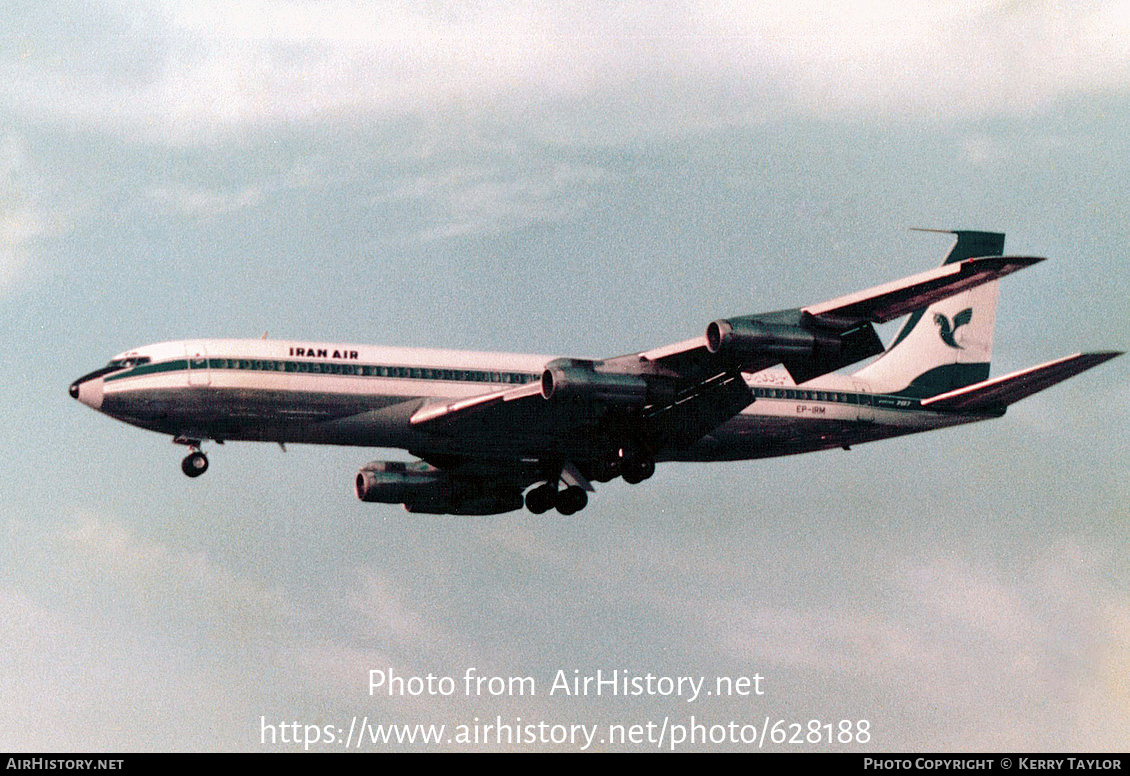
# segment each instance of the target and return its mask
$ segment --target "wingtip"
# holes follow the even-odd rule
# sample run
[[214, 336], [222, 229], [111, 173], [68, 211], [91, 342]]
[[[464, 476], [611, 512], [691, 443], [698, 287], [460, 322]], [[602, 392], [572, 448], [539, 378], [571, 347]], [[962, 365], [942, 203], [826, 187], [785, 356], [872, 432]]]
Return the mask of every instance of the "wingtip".
[[1086, 371], [1125, 354], [1125, 351], [1109, 350], [1101, 351], [1079, 352], [1060, 360], [1064, 363], [1073, 363], [1079, 366], [1079, 371]]
[[1087, 362], [1087, 369], [1126, 354], [1125, 351], [1111, 350], [1078, 352], [1060, 359], [1063, 362]]
[[1010, 260], [1011, 263], [1019, 265], [1017, 269], [1027, 268], [1043, 262], [1047, 260], [1047, 257], [1029, 256], [1021, 256], [1017, 257], [1001, 257]]
[[1002, 267], [1010, 267], [1016, 270], [1029, 267], [1047, 260], [1047, 257], [1031, 256], [986, 256], [969, 258], [962, 261], [961, 265], [972, 266], [991, 266], [998, 265]]

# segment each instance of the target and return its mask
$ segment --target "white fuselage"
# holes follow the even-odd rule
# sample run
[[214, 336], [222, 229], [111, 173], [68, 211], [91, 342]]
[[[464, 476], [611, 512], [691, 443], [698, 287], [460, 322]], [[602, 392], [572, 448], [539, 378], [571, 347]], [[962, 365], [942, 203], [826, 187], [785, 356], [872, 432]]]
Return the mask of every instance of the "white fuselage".
[[[72, 387], [72, 395], [93, 408], [133, 425], [187, 439], [274, 441], [404, 448], [415, 452], [457, 453], [492, 446], [499, 455], [528, 454], [520, 432], [506, 438], [451, 439], [415, 430], [408, 420], [423, 405], [511, 389], [536, 380], [553, 356], [398, 348], [313, 342], [217, 339], [168, 342], [138, 348], [114, 356], [119, 368], [81, 378]], [[986, 415], [958, 415], [924, 410], [917, 399], [870, 392], [866, 383], [833, 373], [796, 387], [784, 370], [772, 369], [744, 376], [755, 398], [749, 406], [689, 447], [659, 451], [657, 460], [732, 460], [766, 457], [837, 447], [984, 419]]]

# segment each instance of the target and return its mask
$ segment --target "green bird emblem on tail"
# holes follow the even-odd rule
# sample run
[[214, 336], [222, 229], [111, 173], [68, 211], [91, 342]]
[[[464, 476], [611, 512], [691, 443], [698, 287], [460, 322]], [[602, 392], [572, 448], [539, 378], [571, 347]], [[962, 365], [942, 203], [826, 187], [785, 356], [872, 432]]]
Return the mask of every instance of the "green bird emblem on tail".
[[955, 341], [955, 336], [958, 328], [969, 323], [972, 318], [972, 308], [968, 308], [956, 314], [953, 319], [952, 326], [950, 320], [943, 314], [937, 312], [934, 316], [934, 322], [939, 326], [939, 333], [942, 340], [947, 346], [957, 349], [962, 349], [964, 348]]

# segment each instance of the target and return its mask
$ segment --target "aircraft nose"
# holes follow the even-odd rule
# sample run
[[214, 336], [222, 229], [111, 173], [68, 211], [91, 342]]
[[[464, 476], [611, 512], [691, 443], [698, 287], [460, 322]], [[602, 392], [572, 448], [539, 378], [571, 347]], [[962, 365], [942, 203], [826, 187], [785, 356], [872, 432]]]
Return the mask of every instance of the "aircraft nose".
[[86, 376], [78, 379], [71, 384], [68, 391], [71, 396], [80, 402], [96, 410], [100, 410], [102, 405], [104, 384], [100, 373], [93, 376]]

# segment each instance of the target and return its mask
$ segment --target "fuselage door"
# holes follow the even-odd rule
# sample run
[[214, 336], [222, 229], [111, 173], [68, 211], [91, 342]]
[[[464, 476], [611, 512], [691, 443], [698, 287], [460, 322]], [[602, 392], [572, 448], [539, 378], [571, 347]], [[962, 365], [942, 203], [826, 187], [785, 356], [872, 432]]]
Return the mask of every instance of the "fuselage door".
[[855, 403], [854, 412], [854, 419], [861, 422], [872, 423], [876, 422], [872, 404], [872, 395], [869, 391], [869, 387], [864, 381], [853, 380], [851, 386]]
[[210, 384], [210, 375], [206, 350], [204, 344], [199, 342], [189, 342], [185, 344], [188, 367], [188, 385], [193, 386], [206, 386]]

